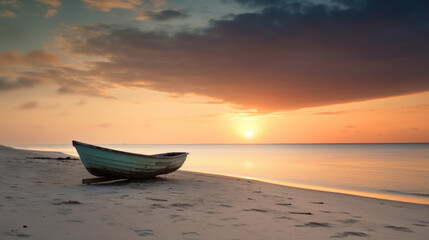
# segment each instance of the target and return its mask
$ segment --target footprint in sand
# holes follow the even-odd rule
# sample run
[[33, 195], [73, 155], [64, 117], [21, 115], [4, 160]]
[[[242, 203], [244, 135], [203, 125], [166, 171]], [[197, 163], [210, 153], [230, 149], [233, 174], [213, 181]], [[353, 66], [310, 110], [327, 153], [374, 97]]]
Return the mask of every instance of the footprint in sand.
[[145, 230], [135, 230], [136, 233], [140, 236], [150, 236], [154, 235], [154, 234], [153, 230], [147, 229]]
[[418, 223], [414, 223], [413, 225], [415, 226], [422, 227], [427, 227], [427, 224], [429, 224], [429, 222], [425, 221], [418, 221]]
[[392, 229], [394, 230], [404, 232], [413, 232], [410, 228], [404, 227], [400, 227], [389, 225], [384, 227], [387, 228]]
[[289, 203], [276, 203], [276, 205], [283, 206], [290, 206], [293, 204]]
[[67, 220], [64, 222], [73, 223], [82, 223], [82, 220]]
[[310, 212], [295, 212], [291, 211], [288, 213], [293, 214], [308, 215], [314, 215]]
[[194, 236], [201, 235], [199, 233], [195, 232], [182, 232], [182, 235], [189, 235]]
[[193, 204], [185, 203], [175, 203], [171, 204], [172, 207], [176, 207], [183, 208], [193, 207], [194, 206]]
[[29, 238], [32, 236], [28, 234], [19, 233], [19, 231], [14, 229], [9, 232], [4, 232], [4, 235], [9, 236], [15, 236], [19, 238]]
[[180, 215], [174, 214], [170, 215], [170, 218], [173, 219], [173, 223], [181, 221], [186, 221], [186, 218]]
[[303, 225], [295, 225], [295, 227], [331, 227], [331, 224], [323, 222], [309, 222]]
[[20, 238], [28, 238], [32, 236], [28, 234], [27, 234], [18, 234], [17, 237]]
[[167, 207], [161, 204], [152, 204], [150, 208], [152, 209], [163, 208], [167, 208]]
[[366, 233], [362, 232], [341, 232], [343, 233], [338, 233], [335, 235], [331, 237], [334, 238], [343, 238], [351, 236], [362, 237], [366, 237], [370, 236]]
[[233, 224], [232, 226], [237, 227], [241, 227], [248, 226], [248, 224], [238, 223], [237, 224]]
[[233, 206], [225, 204], [220, 204], [221, 207], [231, 208]]
[[358, 222], [357, 220], [351, 219], [347, 219], [345, 220], [337, 220], [337, 222], [339, 222], [347, 224], [352, 224]]
[[156, 198], [146, 197], [147, 200], [156, 201], [160, 201], [165, 202], [169, 200], [164, 199], [160, 199]]
[[262, 212], [262, 213], [269, 212], [267, 210], [261, 209], [251, 208], [253, 209], [243, 209], [243, 211], [249, 211]]

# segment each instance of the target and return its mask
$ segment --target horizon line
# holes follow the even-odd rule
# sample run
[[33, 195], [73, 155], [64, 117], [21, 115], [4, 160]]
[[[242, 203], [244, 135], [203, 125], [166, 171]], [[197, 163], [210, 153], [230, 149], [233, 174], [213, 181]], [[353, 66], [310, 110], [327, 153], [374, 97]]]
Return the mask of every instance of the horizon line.
[[[342, 144], [346, 145], [371, 144], [429, 144], [429, 142], [364, 142], [350, 143], [346, 142], [326, 143], [319, 143], [315, 142], [313, 143], [96, 143], [94, 144], [111, 145], [335, 145]], [[34, 143], [25, 143], [21, 144], [14, 144], [6, 145], [0, 144], [0, 146], [7, 146], [28, 145], [67, 145], [70, 143], [38, 143], [40, 144]]]

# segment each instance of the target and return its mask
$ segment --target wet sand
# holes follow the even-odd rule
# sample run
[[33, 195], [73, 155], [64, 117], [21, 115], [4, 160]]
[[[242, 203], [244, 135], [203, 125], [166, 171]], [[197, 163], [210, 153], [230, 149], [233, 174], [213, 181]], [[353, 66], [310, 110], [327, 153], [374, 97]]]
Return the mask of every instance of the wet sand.
[[427, 239], [429, 235], [429, 205], [424, 205], [391, 201], [289, 187], [242, 179], [183, 171], [178, 171], [170, 175], [137, 181], [122, 181], [90, 185], [81, 185], [81, 179], [92, 177], [84, 168], [80, 160], [68, 160], [66, 155], [61, 153], [19, 150], [0, 146], [0, 239], [179, 239]]

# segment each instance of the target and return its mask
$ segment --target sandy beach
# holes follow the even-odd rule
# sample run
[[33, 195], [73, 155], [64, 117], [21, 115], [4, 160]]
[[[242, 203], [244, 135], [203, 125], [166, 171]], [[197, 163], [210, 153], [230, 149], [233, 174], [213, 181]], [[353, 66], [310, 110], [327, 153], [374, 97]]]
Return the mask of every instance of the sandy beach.
[[427, 239], [429, 235], [429, 205], [414, 204], [295, 188], [242, 179], [184, 171], [180, 171], [160, 177], [136, 181], [122, 181], [102, 184], [82, 185], [80, 180], [93, 177], [85, 170], [80, 160], [67, 159], [67, 155], [61, 153], [21, 150], [0, 146], [0, 239], [192, 239]]

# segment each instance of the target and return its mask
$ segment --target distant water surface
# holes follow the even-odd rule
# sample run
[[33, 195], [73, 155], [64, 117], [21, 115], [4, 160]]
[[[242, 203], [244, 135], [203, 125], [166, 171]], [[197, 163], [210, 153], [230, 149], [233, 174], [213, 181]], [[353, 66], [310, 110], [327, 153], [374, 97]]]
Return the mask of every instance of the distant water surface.
[[[137, 153], [151, 154], [174, 151], [185, 151], [190, 153], [182, 169], [186, 170], [240, 177], [259, 180], [284, 185], [351, 194], [386, 199], [418, 203], [429, 204], [429, 144], [294, 144], [222, 145], [140, 145], [136, 144], [108, 145], [101, 144], [100, 146]], [[71, 145], [15, 145], [19, 148], [39, 150], [58, 151], [77, 156], [75, 148]]]

